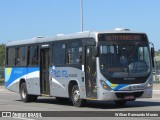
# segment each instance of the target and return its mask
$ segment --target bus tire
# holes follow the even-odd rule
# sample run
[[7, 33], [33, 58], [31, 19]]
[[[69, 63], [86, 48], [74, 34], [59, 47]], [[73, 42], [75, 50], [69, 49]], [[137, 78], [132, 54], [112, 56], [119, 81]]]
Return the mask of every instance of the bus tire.
[[23, 82], [20, 87], [20, 92], [21, 98], [24, 103], [29, 102], [30, 102], [37, 99], [37, 98], [33, 96], [28, 94], [27, 87], [25, 82]]
[[127, 101], [125, 100], [117, 100], [115, 101], [114, 101], [116, 105], [120, 107], [125, 105]]
[[80, 99], [80, 91], [78, 85], [73, 85], [71, 95], [71, 100], [74, 106], [76, 107], [80, 107], [84, 104], [84, 100], [82, 99]]

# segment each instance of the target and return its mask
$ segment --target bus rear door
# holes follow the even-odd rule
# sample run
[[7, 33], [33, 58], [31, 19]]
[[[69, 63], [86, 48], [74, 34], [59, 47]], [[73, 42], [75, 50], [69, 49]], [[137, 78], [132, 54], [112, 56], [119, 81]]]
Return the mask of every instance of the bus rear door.
[[41, 91], [41, 95], [42, 94], [50, 95], [50, 89], [49, 74], [49, 63], [50, 57], [49, 50], [51, 49], [48, 48], [44, 48], [46, 49], [40, 49], [40, 82], [41, 86], [40, 84]]

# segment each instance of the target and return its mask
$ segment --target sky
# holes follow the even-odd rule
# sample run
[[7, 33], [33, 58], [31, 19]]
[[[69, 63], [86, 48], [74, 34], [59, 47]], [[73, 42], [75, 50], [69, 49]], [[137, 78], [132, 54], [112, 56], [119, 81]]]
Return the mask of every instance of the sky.
[[[80, 13], [80, 0], [0, 0], [0, 44], [4, 44], [8, 42], [6, 41], [19, 40], [33, 38], [39, 36], [46, 36], [50, 37], [55, 36], [58, 34], [68, 34], [82, 31], [81, 30]], [[148, 36], [150, 42], [153, 42], [156, 50], [160, 50], [160, 0], [83, 0], [83, 13], [84, 27], [84, 31], [99, 31], [112, 30], [116, 28], [127, 28], [134, 31], [141, 32], [145, 32]]]

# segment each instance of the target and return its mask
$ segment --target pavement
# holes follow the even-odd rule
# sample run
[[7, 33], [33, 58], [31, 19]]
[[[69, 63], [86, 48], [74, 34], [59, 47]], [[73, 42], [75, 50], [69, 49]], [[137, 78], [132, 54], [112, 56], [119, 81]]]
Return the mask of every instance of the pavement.
[[160, 91], [160, 83], [158, 84], [153, 84], [153, 89], [159, 89]]

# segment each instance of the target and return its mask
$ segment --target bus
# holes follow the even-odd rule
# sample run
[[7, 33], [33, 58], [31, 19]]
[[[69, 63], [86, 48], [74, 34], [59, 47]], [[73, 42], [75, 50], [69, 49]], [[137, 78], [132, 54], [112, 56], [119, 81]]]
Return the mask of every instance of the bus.
[[114, 101], [116, 105], [124, 105], [128, 101], [132, 101], [138, 98], [151, 98], [152, 96], [153, 81], [154, 53], [154, 47], [151, 46], [145, 33], [131, 31], [128, 29], [115, 29], [115, 30], [100, 32], [90, 32], [88, 31], [65, 35], [60, 34], [54, 37], [38, 37], [24, 40], [7, 42], [6, 47], [5, 74], [5, 86], [8, 90], [19, 93], [23, 102], [32, 102], [36, 101], [38, 96], [44, 96], [55, 97], [57, 100], [70, 99], [75, 107], [79, 107], [83, 105], [86, 100], [109, 101]]

